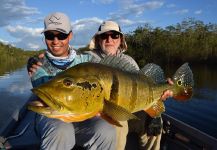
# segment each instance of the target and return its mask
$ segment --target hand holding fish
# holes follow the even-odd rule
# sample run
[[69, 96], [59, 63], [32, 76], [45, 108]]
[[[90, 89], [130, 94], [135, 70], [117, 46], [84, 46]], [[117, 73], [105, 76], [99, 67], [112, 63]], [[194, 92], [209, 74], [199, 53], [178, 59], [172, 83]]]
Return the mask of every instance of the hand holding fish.
[[[161, 100], [163, 100], [163, 101], [167, 99], [168, 98], [173, 96], [173, 91], [169, 90], [165, 90], [167, 91], [164, 91], [162, 97], [161, 95]], [[174, 84], [172, 80], [170, 79], [172, 78], [168, 78], [167, 81], [170, 85], [173, 85]]]
[[36, 71], [38, 68], [42, 66], [42, 62], [41, 64], [40, 59], [44, 57], [44, 53], [39, 54], [38, 56], [30, 57], [27, 64], [27, 70], [30, 77], [32, 77], [32, 76]]

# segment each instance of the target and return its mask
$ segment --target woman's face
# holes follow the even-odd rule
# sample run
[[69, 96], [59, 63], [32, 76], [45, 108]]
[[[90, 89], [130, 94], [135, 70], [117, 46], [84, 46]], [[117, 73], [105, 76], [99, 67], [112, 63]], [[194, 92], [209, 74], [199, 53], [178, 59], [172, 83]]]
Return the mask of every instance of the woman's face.
[[45, 37], [45, 41], [48, 49], [50, 52], [51, 53], [55, 56], [59, 57], [63, 57], [68, 56], [69, 41], [72, 39], [72, 32], [71, 32], [68, 34], [60, 33], [62, 32], [51, 30], [53, 31], [47, 31], [44, 33]]
[[99, 35], [99, 44], [103, 52], [107, 55], [116, 55], [121, 42], [121, 37], [120, 33], [113, 31], [110, 31], [106, 32], [102, 34]]

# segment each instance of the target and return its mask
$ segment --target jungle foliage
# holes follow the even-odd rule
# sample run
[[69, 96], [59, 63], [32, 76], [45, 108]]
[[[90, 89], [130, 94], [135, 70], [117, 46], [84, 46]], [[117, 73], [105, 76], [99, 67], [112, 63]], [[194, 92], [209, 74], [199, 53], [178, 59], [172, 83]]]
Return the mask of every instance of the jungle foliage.
[[140, 66], [142, 66], [148, 62], [160, 63], [167, 64], [173, 64], [186, 62], [197, 63], [208, 63], [212, 64], [217, 63], [217, 25], [209, 23], [210, 24], [205, 24], [201, 21], [189, 18], [175, 25], [167, 26], [165, 29], [157, 27], [158, 28], [153, 28], [148, 24], [142, 27], [139, 27], [134, 31], [130, 33], [126, 34], [126, 40], [128, 45], [128, 49], [127, 53], [131, 56], [137, 61]]
[[18, 68], [20, 68], [26, 64], [29, 57], [35, 55], [36, 55], [40, 52], [36, 51], [25, 51], [22, 49], [14, 47], [13, 46], [4, 44], [0, 42], [0, 75], [4, 73], [5, 72], [10, 72], [16, 70]]

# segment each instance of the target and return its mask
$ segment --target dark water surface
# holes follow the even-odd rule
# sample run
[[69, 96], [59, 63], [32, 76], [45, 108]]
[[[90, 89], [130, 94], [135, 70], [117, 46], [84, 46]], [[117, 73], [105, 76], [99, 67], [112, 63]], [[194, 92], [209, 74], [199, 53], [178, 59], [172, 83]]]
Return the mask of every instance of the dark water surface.
[[194, 76], [195, 85], [194, 90], [194, 94], [191, 100], [190, 100], [186, 102], [179, 102], [175, 101], [172, 99], [167, 100], [165, 104], [166, 106], [166, 113], [192, 126], [216, 138], [217, 138], [217, 67], [213, 66], [199, 65], [201, 66], [191, 66]]
[[[194, 74], [195, 84], [194, 96], [190, 101], [186, 102], [178, 102], [171, 99], [167, 100], [165, 106], [166, 104], [166, 112], [172, 116], [185, 122], [198, 129], [203, 131], [208, 134], [217, 138], [217, 77], [217, 67], [207, 66], [191, 66]], [[31, 87], [30, 81], [26, 71], [25, 67], [12, 72], [5, 73], [0, 76], [0, 130], [8, 120], [10, 116], [22, 107], [28, 99], [31, 93], [30, 91]], [[175, 70], [176, 66], [172, 68], [167, 68], [164, 70], [169, 70], [167, 74], [172, 74]]]

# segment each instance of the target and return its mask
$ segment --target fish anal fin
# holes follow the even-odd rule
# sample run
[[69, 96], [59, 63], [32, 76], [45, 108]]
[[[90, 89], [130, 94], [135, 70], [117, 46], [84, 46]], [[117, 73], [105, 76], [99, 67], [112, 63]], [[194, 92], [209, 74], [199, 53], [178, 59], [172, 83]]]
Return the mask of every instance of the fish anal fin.
[[104, 113], [100, 113], [101, 118], [102, 118], [111, 124], [115, 125], [119, 127], [123, 127], [122, 126], [119, 121], [112, 119], [111, 117]]
[[149, 108], [145, 110], [143, 110], [147, 113], [153, 118], [161, 115], [161, 113], [165, 111], [165, 107], [163, 102], [161, 101], [163, 100], [159, 100], [155, 103]]
[[105, 100], [104, 103], [103, 111], [101, 111], [109, 116], [114, 120], [121, 121], [125, 121], [131, 119], [139, 119], [136, 116], [126, 109], [112, 102]]

